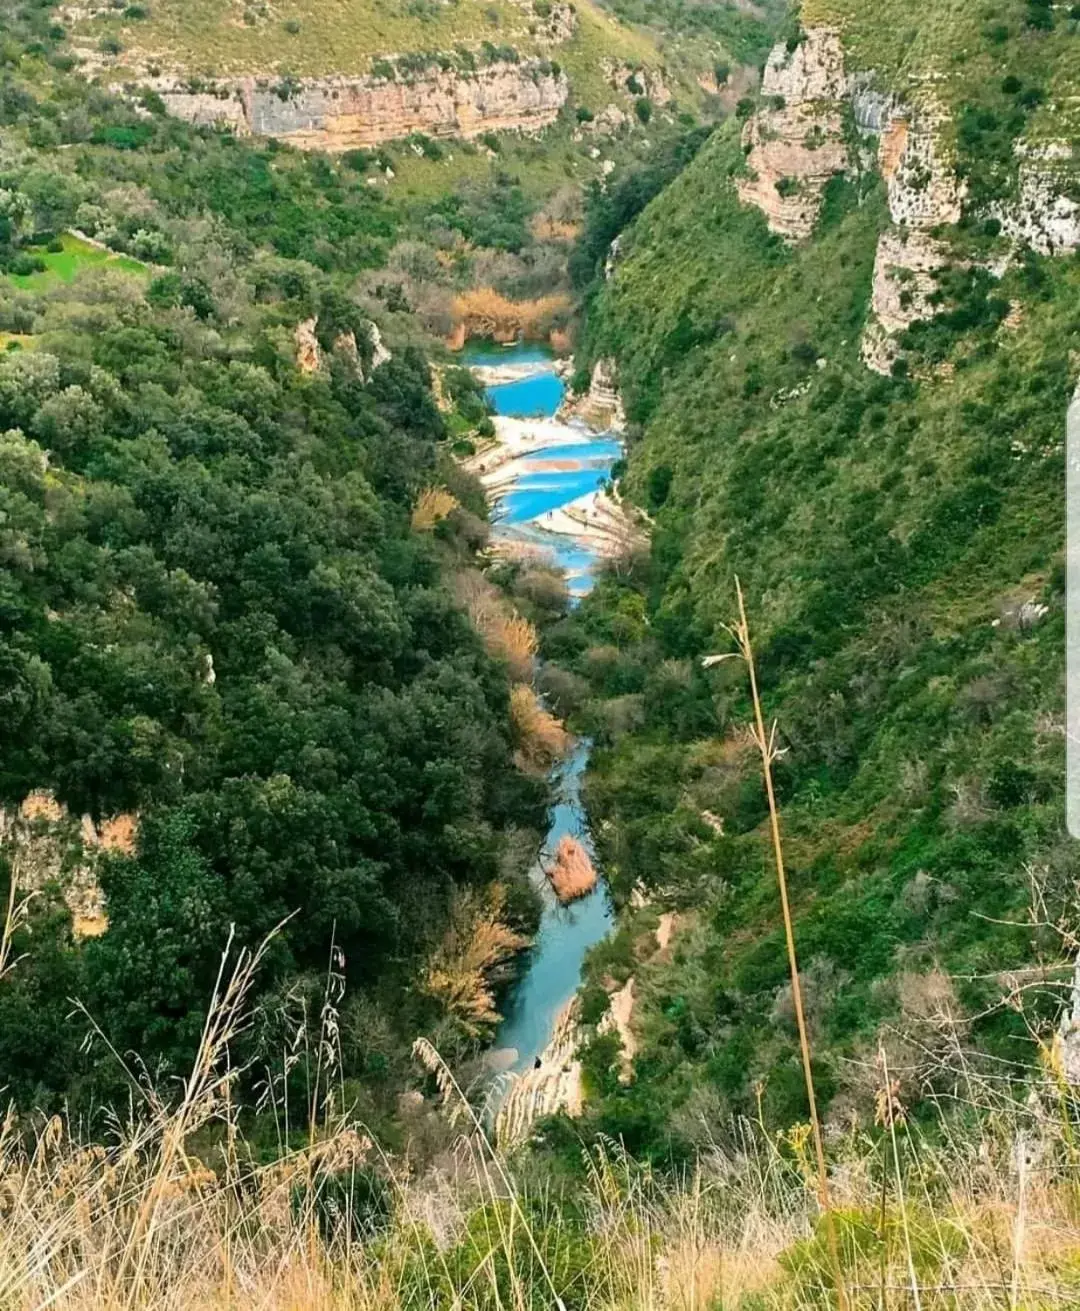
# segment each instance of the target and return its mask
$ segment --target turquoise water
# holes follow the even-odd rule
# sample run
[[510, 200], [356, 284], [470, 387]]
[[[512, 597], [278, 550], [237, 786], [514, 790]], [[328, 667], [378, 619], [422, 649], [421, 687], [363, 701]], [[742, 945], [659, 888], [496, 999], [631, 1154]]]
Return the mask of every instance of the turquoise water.
[[[504, 1019], [494, 1039], [497, 1047], [516, 1049], [517, 1057], [509, 1068], [516, 1072], [529, 1069], [548, 1042], [558, 1013], [578, 988], [586, 952], [609, 934], [613, 923], [613, 912], [606, 888], [601, 882], [593, 893], [564, 907], [559, 904], [544, 872], [538, 867], [532, 876], [543, 902], [540, 926], [529, 953], [526, 969], [502, 1005]], [[562, 835], [573, 834], [592, 854], [592, 844], [581, 799], [582, 777], [588, 761], [590, 742], [580, 739], [572, 753], [553, 772], [557, 803], [552, 808], [550, 825], [540, 861], [549, 862]]]
[[458, 357], [463, 365], [468, 366], [476, 365], [554, 363], [554, 353], [550, 348], [540, 343], [529, 343], [521, 342], [510, 345], [502, 345], [493, 341], [480, 338], [471, 338]]
[[[487, 388], [487, 394], [497, 414], [521, 417], [551, 416], [556, 412], [563, 399], [565, 388], [552, 367], [529, 377], [511, 382], [495, 384]], [[554, 365], [554, 357], [551, 349], [540, 344], [520, 343], [509, 347], [482, 340], [469, 342], [461, 354], [462, 363], [468, 366], [523, 365]]]
[[554, 373], [543, 373], [516, 381], [487, 387], [487, 393], [497, 414], [525, 417], [547, 416], [555, 413], [563, 399], [564, 385]]
[[527, 522], [550, 510], [557, 508], [601, 487], [608, 477], [613, 463], [621, 453], [621, 446], [617, 440], [600, 438], [594, 441], [552, 449], [544, 453], [548, 458], [539, 457], [537, 462], [552, 465], [572, 461], [580, 467], [569, 470], [550, 467], [522, 475], [499, 503], [500, 521], [510, 525]]
[[[564, 834], [575, 835], [592, 854], [592, 843], [581, 798], [581, 785], [591, 743], [580, 739], [571, 754], [557, 766], [552, 775], [555, 799], [540, 859], [530, 876], [542, 900], [542, 917], [523, 972], [502, 1005], [504, 1018], [495, 1037], [496, 1047], [517, 1051], [510, 1070], [527, 1070], [548, 1043], [556, 1016], [577, 990], [587, 950], [609, 935], [614, 915], [603, 879], [592, 894], [563, 908], [556, 899], [543, 869]], [[586, 544], [544, 531], [533, 520], [596, 489], [608, 478], [612, 464], [622, 453], [621, 443], [609, 436], [592, 437], [582, 429], [581, 441], [536, 452], [534, 469], [522, 475], [498, 503], [496, 533], [541, 548], [565, 569], [572, 594], [580, 597], [591, 587], [596, 556]], [[487, 388], [498, 413], [518, 417], [553, 416], [562, 400], [563, 384], [551, 370], [518, 382]], [[511, 348], [470, 344], [464, 355], [465, 364], [536, 363], [552, 358], [542, 347], [523, 345]]]

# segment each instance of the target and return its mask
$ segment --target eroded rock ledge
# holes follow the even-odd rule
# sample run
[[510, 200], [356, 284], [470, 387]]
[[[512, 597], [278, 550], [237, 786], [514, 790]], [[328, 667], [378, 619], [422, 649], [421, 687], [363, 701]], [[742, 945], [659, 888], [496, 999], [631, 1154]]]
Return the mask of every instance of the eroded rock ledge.
[[[913, 324], [937, 313], [936, 292], [941, 271], [955, 259], [943, 237], [963, 217], [966, 195], [948, 147], [948, 114], [938, 99], [932, 79], [914, 80], [903, 96], [878, 90], [874, 73], [847, 74], [840, 34], [831, 28], [809, 28], [797, 46], [777, 45], [769, 55], [762, 86], [762, 105], [746, 124], [747, 176], [737, 180], [739, 199], [762, 210], [771, 230], [794, 242], [810, 236], [820, 214], [826, 184], [835, 174], [877, 164], [886, 185], [891, 226], [880, 237], [874, 265], [870, 314], [861, 344], [863, 362], [877, 373], [888, 374], [901, 354], [901, 335]], [[1077, 155], [1071, 142], [1019, 142], [1017, 148], [1017, 195], [982, 216], [997, 219], [1004, 235], [1048, 255], [1080, 249], [1080, 199], [1076, 197]], [[844, 131], [847, 114], [855, 131]]]
[[274, 87], [251, 76], [219, 85], [213, 90], [194, 91], [175, 75], [144, 79], [143, 86], [159, 94], [171, 114], [196, 124], [229, 126], [239, 134], [274, 137], [303, 149], [336, 151], [373, 146], [417, 132], [432, 136], [472, 137], [486, 131], [536, 131], [554, 122], [570, 90], [565, 74], [544, 61], [517, 64], [502, 62], [468, 73], [457, 70], [434, 70], [405, 82], [370, 75], [304, 80], [287, 87]]
[[737, 182], [740, 200], [758, 207], [764, 214], [771, 230], [795, 241], [811, 235], [829, 179], [849, 166], [843, 130], [843, 102], [847, 90], [842, 49], [837, 32], [820, 27], [806, 32], [806, 38], [792, 52], [783, 42], [772, 48], [761, 83], [765, 105], [748, 120], [744, 133], [748, 174]]

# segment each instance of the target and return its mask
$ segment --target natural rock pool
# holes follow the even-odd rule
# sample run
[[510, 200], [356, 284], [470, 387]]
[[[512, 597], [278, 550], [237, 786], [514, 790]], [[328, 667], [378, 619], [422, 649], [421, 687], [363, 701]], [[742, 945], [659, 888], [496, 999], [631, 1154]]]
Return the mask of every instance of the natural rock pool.
[[[581, 781], [588, 759], [590, 742], [581, 739], [553, 772], [555, 802], [540, 859], [530, 875], [543, 900], [542, 919], [522, 974], [503, 1005], [504, 1018], [494, 1044], [507, 1053], [500, 1067], [519, 1072], [531, 1069], [552, 1036], [556, 1019], [577, 990], [586, 952], [608, 934], [612, 924], [612, 908], [602, 873], [595, 892], [565, 907], [558, 903], [543, 870], [563, 834], [573, 834], [592, 852], [592, 845], [581, 797]], [[497, 536], [545, 553], [565, 569], [573, 594], [580, 597], [590, 588], [598, 551], [587, 539], [546, 531], [542, 518], [601, 488], [623, 448], [615, 436], [591, 434], [582, 424], [564, 424], [560, 434], [545, 426], [546, 437], [557, 440], [520, 453], [506, 482], [494, 492]], [[498, 415], [515, 418], [554, 417], [562, 401], [564, 389], [549, 351], [525, 344], [509, 347], [469, 345], [462, 360], [488, 383], [488, 394]], [[511, 381], [495, 380], [516, 373]]]

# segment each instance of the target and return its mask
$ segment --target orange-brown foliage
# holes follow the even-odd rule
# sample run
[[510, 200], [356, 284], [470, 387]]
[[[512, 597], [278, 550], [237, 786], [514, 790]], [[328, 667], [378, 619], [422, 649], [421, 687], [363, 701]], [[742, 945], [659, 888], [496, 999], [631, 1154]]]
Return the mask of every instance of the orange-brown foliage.
[[544, 338], [549, 335], [557, 319], [570, 310], [570, 299], [562, 293], [526, 301], [511, 301], [490, 287], [466, 290], [454, 299], [453, 312], [455, 321], [464, 331], [464, 335], [491, 337], [498, 341], [513, 341], [520, 337], [533, 338]]
[[560, 720], [542, 706], [532, 688], [525, 684], [518, 684], [512, 689], [510, 715], [518, 750], [517, 763], [523, 769], [546, 769], [568, 749], [570, 738]]
[[564, 905], [592, 891], [597, 881], [597, 874], [588, 853], [580, 842], [570, 835], [563, 835], [557, 847], [554, 861], [547, 871], [548, 876], [558, 898]]

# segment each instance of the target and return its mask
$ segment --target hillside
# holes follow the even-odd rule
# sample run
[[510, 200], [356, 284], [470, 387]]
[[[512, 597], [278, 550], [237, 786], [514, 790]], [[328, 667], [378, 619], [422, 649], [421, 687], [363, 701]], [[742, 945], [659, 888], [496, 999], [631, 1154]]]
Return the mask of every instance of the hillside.
[[[1065, 829], [1065, 410], [1080, 372], [1080, 7], [1037, 0], [803, 0], [491, 0], [96, 0], [8, 7], [0, 16], [0, 564], [0, 1302], [6, 1310], [297, 1311], [1066, 1311], [1080, 1304], [1080, 862]], [[737, 616], [745, 598], [756, 683]]]
[[406, 137], [412, 132], [469, 137], [505, 129], [533, 132], [553, 124], [567, 104], [614, 116], [611, 127], [632, 113], [636, 97], [649, 96], [662, 105], [678, 95], [692, 106], [703, 94], [682, 59], [670, 68], [654, 36], [625, 25], [586, 0], [579, 5], [519, 2], [383, 5], [364, 0], [239, 8], [227, 0], [166, 0], [156, 5], [59, 9], [83, 69], [115, 85], [134, 84], [161, 96], [172, 112], [196, 122], [222, 122], [240, 132], [279, 137], [305, 147], [340, 150]]
[[[625, 915], [620, 939], [597, 952], [591, 977], [609, 989], [637, 977], [635, 1083], [615, 1082], [608, 1038], [595, 1043], [596, 1125], [642, 1151], [686, 1150], [740, 1111], [780, 1126], [806, 1113], [757, 757], [743, 729], [750, 711], [740, 662], [703, 669], [702, 656], [731, 650], [735, 574], [747, 595], [768, 717], [779, 721], [781, 807], [820, 1097], [833, 1121], [873, 1119], [878, 1045], [885, 1041], [904, 1101], [956, 1094], [968, 1070], [1024, 1073], [1036, 1038], [1046, 1039], [1072, 971], [1075, 855], [1064, 829], [1063, 421], [1080, 360], [1075, 135], [1077, 18], [1036, 5], [898, 6], [896, 13], [815, 1], [803, 9], [804, 32], [770, 57], [760, 102], [744, 124], [729, 122], [620, 238], [613, 271], [590, 292], [591, 355], [613, 357], [632, 427], [625, 487], [656, 519], [651, 557], [586, 601], [580, 616], [549, 633], [546, 649], [593, 689], [581, 718], [601, 741], [589, 796], [608, 870], [622, 899], [643, 886], [654, 905]], [[660, 910], [676, 911], [681, 927], [669, 952], [645, 947]]]

